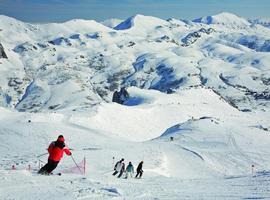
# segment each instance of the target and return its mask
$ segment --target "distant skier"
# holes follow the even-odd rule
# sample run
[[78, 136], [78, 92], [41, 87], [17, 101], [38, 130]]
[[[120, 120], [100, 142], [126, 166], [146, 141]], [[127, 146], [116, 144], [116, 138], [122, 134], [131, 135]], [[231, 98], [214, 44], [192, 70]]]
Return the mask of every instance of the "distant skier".
[[63, 135], [59, 135], [57, 140], [51, 143], [49, 146], [48, 150], [49, 154], [48, 163], [44, 166], [37, 172], [40, 174], [49, 175], [57, 166], [63, 156], [63, 152], [64, 153], [70, 156], [71, 154], [70, 150], [67, 148], [64, 142], [65, 142]]
[[123, 174], [125, 171], [125, 164], [126, 163], [122, 162], [122, 167], [118, 176], [119, 179]]
[[119, 171], [118, 179], [119, 178], [120, 178], [125, 170], [124, 158], [122, 158], [122, 159], [118, 161], [115, 165], [114, 170], [115, 170], [113, 174], [111, 174], [115, 176]]
[[[143, 161], [141, 161], [138, 166], [136, 172], [137, 170], [137, 173], [135, 177], [138, 178], [141, 178], [143, 173], [142, 166], [143, 168]], [[138, 177], [138, 176], [139, 176], [140, 177]]]
[[131, 162], [130, 161], [126, 169], [126, 178], [125, 176], [126, 180], [128, 177], [132, 177], [134, 173], [134, 168]]

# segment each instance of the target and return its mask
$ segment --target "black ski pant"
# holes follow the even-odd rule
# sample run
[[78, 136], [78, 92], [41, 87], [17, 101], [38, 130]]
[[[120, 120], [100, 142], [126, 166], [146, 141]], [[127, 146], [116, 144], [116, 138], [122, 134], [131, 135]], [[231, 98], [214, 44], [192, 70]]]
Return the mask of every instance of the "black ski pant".
[[137, 178], [139, 176], [140, 179], [143, 173], [143, 171], [137, 171], [137, 173], [135, 177]]
[[[119, 175], [116, 177], [120, 178], [122, 175], [124, 171], [125, 170], [120, 170]], [[115, 170], [115, 172], [111, 175], [115, 175], [114, 176], [119, 172]]]
[[118, 176], [118, 178], [120, 178], [124, 172], [124, 170], [121, 170]]
[[38, 173], [45, 173], [50, 174], [57, 166], [59, 162], [60, 161], [55, 161], [48, 159], [48, 163], [41, 168]]
[[114, 175], [115, 176], [118, 172], [116, 169], [112, 175]]

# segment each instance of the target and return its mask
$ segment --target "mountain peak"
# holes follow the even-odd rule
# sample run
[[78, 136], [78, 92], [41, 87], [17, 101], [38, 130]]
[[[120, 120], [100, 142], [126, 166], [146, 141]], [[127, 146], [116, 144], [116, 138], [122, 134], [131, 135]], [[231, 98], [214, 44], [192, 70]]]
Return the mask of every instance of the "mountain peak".
[[109, 18], [111, 19], [106, 19], [106, 20], [99, 22], [105, 26], [110, 27], [108, 28], [113, 28], [122, 22], [124, 21], [122, 19], [114, 18]]
[[118, 25], [113, 29], [118, 30], [123, 30], [130, 29], [134, 27], [139, 27], [145, 29], [153, 28], [154, 27], [163, 25], [168, 24], [168, 22], [159, 18], [154, 17], [150, 16], [145, 16], [140, 14], [136, 14], [136, 15], [130, 17]]
[[192, 21], [197, 23], [212, 24], [216, 24], [229, 25], [246, 26], [250, 25], [250, 24], [247, 20], [232, 13], [225, 12], [221, 12], [221, 13], [215, 15], [203, 17], [194, 20]]

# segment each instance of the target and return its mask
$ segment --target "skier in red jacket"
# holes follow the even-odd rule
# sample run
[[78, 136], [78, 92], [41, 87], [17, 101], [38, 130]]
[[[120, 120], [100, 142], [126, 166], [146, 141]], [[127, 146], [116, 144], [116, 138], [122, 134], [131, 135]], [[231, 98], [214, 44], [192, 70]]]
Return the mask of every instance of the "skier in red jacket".
[[51, 143], [49, 146], [48, 150], [49, 154], [48, 163], [44, 166], [37, 172], [40, 174], [45, 174], [49, 175], [57, 166], [63, 156], [63, 152], [64, 153], [70, 156], [71, 154], [70, 150], [65, 146], [65, 140], [63, 136], [64, 135], [59, 135], [57, 140]]

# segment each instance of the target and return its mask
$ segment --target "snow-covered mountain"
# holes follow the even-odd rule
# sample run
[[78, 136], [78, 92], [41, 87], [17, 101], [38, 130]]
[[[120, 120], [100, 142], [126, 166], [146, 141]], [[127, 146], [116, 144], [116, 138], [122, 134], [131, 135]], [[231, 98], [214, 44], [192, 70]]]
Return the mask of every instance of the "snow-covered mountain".
[[[168, 25], [168, 22], [164, 20], [155, 17], [149, 16], [139, 15], [135, 15], [122, 22], [113, 29], [118, 30], [135, 29], [139, 32], [144, 32], [150, 29], [154, 29], [159, 27], [160, 26], [164, 25]], [[138, 30], [139, 29], [141, 30]]]
[[[265, 27], [252, 25], [245, 19], [229, 13], [222, 13], [217, 15], [199, 18], [192, 23], [187, 24], [182, 21], [174, 19], [164, 20], [149, 16], [135, 15], [122, 22], [113, 29], [92, 20], [73, 20], [60, 24], [29, 24], [4, 16], [0, 16], [1, 42], [3, 51], [9, 59], [1, 58], [1, 97], [1, 104], [23, 111], [35, 111], [60, 109], [75, 107], [89, 107], [103, 101], [111, 101], [112, 92], [122, 86], [135, 86], [147, 89], [156, 89], [163, 92], [175, 92], [182, 89], [203, 85], [212, 89], [233, 105], [241, 110], [264, 109], [264, 105], [268, 104], [269, 96], [269, 58], [268, 53], [270, 49], [269, 36], [270, 30]], [[68, 87], [70, 92], [62, 94], [60, 99], [57, 91]], [[71, 97], [81, 95], [80, 100]]]
[[[265, 20], [258, 19], [246, 19], [230, 13], [222, 13], [212, 16], [202, 17], [192, 21], [169, 18], [165, 20], [150, 16], [136, 15], [124, 20], [110, 19], [100, 23], [93, 20], [74, 19], [63, 23], [35, 24], [26, 23], [6, 16], [0, 15], [0, 116], [0, 199], [48, 199], [53, 193], [57, 199], [246, 199], [261, 199], [270, 197], [268, 186], [270, 161], [269, 157], [270, 103], [270, 29]], [[36, 170], [38, 162], [46, 162], [46, 157], [36, 157], [46, 151], [47, 145], [59, 134], [64, 134], [75, 158], [81, 161], [85, 155], [88, 164], [84, 177], [67, 174], [62, 177], [41, 177], [30, 171], [21, 170], [31, 165]], [[112, 156], [116, 159], [123, 157], [137, 165], [140, 160], [145, 160], [145, 173], [142, 180], [131, 179], [123, 180], [110, 176], [113, 163]], [[113, 93], [125, 86], [130, 97], [122, 105], [112, 102]], [[64, 158], [57, 170], [65, 172], [75, 164], [70, 158]], [[15, 164], [18, 171], [10, 171], [10, 166]]]
[[247, 19], [240, 17], [230, 13], [223, 12], [213, 16], [202, 17], [194, 20], [192, 21], [197, 23], [212, 24], [217, 24], [225, 26], [233, 27], [237, 27], [239, 28], [243, 27], [243, 28], [250, 25], [250, 24]]

